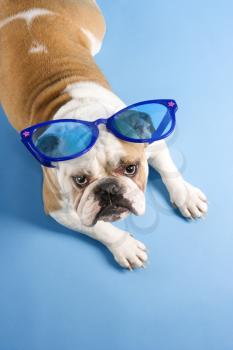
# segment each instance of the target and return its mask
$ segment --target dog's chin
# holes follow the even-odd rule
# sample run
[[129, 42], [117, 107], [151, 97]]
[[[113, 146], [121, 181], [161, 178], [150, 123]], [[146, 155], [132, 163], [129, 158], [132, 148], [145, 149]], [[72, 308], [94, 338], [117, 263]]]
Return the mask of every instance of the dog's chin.
[[125, 218], [131, 213], [133, 212], [133, 210], [125, 207], [117, 206], [118, 207], [112, 206], [107, 206], [109, 207], [101, 208], [100, 210], [95, 217], [93, 223], [94, 226], [98, 221], [113, 222], [124, 219]]

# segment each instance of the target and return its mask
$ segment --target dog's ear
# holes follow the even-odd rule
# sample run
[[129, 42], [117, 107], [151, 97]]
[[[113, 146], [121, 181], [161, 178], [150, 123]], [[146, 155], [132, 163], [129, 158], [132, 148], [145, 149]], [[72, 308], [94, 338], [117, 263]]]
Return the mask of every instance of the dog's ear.
[[60, 209], [61, 209], [61, 202], [62, 198], [59, 185], [53, 168], [49, 168], [43, 167], [43, 173], [44, 177], [43, 184], [43, 194], [44, 208], [46, 213], [48, 214], [52, 212], [54, 212]]

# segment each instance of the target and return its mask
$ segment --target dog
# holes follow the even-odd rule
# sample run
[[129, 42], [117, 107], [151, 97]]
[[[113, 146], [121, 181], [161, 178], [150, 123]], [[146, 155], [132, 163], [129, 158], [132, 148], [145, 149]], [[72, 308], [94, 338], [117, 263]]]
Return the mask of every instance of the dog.
[[[93, 57], [100, 51], [106, 29], [104, 18], [95, 0], [24, 0], [18, 1], [0, 0], [0, 102], [12, 126], [18, 131], [35, 124], [46, 121], [67, 118], [93, 121], [99, 118], [107, 118], [125, 106], [122, 100], [113, 93], [109, 84], [95, 62]], [[147, 249], [143, 243], [135, 239], [131, 234], [113, 226], [110, 222], [124, 218], [129, 214], [142, 215], [145, 210], [145, 194], [149, 164], [158, 171], [170, 195], [171, 203], [178, 208], [186, 218], [199, 218], [206, 214], [208, 208], [206, 196], [197, 188], [185, 181], [173, 162], [164, 140], [149, 144], [129, 143], [117, 138], [101, 124], [99, 139], [91, 150], [79, 158], [58, 162], [55, 168], [43, 167], [43, 198], [45, 211], [59, 223], [71, 229], [85, 234], [103, 243], [112, 253], [116, 261], [124, 268], [132, 269], [144, 267], [148, 259]]]

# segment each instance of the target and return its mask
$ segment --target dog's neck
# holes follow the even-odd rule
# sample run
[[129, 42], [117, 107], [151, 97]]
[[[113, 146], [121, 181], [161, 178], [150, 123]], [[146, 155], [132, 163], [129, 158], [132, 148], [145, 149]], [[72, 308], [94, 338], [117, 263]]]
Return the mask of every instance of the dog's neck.
[[67, 118], [70, 119], [78, 119], [83, 120], [94, 121], [99, 118], [107, 118], [121, 109], [125, 107], [125, 105], [120, 98], [119, 98], [113, 93], [111, 91], [96, 83], [91, 81], [89, 82], [87, 81], [85, 82], [74, 83], [67, 86], [63, 93], [68, 94], [71, 99], [61, 107], [55, 114], [53, 118], [54, 120]]

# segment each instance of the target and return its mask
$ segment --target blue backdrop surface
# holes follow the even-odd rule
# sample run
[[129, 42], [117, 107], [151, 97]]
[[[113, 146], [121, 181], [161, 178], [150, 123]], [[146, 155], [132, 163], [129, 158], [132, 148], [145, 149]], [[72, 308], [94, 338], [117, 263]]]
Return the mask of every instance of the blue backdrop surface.
[[150, 253], [150, 264], [147, 269], [130, 272], [118, 268], [108, 251], [100, 244], [60, 226], [47, 217], [43, 211], [41, 196], [41, 172], [39, 166], [22, 146], [16, 133], [8, 123], [2, 110], [0, 117], [0, 340], [0, 350], [72, 350], [76, 349], [149, 350], [231, 350], [233, 346], [233, 235], [232, 215], [233, 203], [233, 164], [232, 160], [233, 138], [231, 132], [233, 125], [232, 105], [233, 101], [233, 42], [232, 1], [184, 1], [124, 0], [110, 1], [98, 0], [107, 20], [108, 29], [103, 49], [96, 59], [112, 85], [115, 92], [127, 103], [153, 98], [175, 98], [179, 104], [177, 132], [169, 141], [173, 156], [186, 179], [203, 189], [209, 197], [209, 213], [206, 219], [191, 223], [181, 218], [175, 210], [170, 207], [167, 194], [158, 175], [152, 171], [150, 175], [147, 193], [147, 212], [142, 218], [130, 218], [118, 224], [132, 232], [148, 246]]

